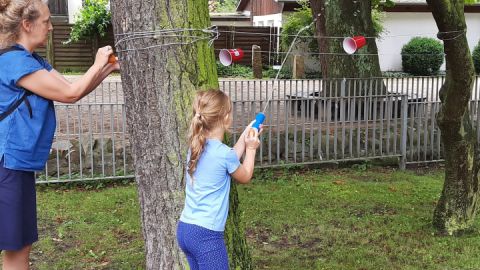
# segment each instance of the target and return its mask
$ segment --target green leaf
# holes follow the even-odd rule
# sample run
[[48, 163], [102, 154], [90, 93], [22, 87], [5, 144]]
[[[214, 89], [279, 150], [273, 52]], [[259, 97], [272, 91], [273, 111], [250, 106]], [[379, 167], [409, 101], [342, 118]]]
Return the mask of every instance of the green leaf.
[[106, 34], [108, 26], [111, 24], [111, 12], [109, 11], [108, 4], [107, 0], [86, 0], [84, 5], [77, 15], [77, 19], [75, 23], [72, 27], [69, 39], [63, 44], [69, 44], [73, 42], [76, 42], [82, 39], [92, 38], [96, 34], [103, 38]]

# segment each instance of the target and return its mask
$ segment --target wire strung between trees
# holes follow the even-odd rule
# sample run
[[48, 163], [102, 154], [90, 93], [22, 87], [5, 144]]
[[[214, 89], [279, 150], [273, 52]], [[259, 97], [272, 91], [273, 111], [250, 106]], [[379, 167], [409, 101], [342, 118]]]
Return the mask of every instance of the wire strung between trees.
[[[371, 53], [357, 53], [353, 54], [341, 53], [325, 53], [313, 52], [309, 52], [301, 51], [303, 52], [298, 52], [298, 54], [303, 55], [322, 55], [343, 56], [371, 56], [392, 55], [399, 55], [399, 53], [379, 53], [375, 54]], [[434, 56], [438, 55], [445, 56], [447, 55], [444, 53], [427, 53], [425, 54], [403, 54], [401, 55], [410, 56]], [[280, 54], [289, 54], [288, 52], [282, 51], [272, 51], [256, 50], [254, 51], [263, 53]], [[215, 51], [220, 51], [223, 49], [215, 49]]]
[[[211, 27], [204, 29], [185, 28], [167, 29], [148, 31], [142, 31], [117, 34], [115, 35], [122, 37], [114, 45], [118, 53], [134, 51], [139, 51], [162, 47], [178, 45], [189, 45], [201, 41], [208, 40], [208, 45], [212, 46], [213, 42], [218, 39], [219, 35], [218, 29], [215, 25]], [[185, 41], [179, 41], [157, 44], [145, 47], [138, 48], [134, 47], [135, 48], [118, 49], [123, 42], [127, 48], [130, 42], [142, 39], [167, 39], [165, 38], [174, 39], [178, 39], [182, 40], [189, 39]]]
[[[208, 45], [212, 46], [213, 42], [218, 39], [221, 33], [234, 33], [251, 35], [272, 36], [278, 36], [278, 33], [260, 33], [229, 30], [218, 30], [218, 26], [213, 26], [205, 29], [187, 28], [164, 29], [148, 31], [138, 31], [115, 34], [116, 36], [121, 37], [115, 44], [118, 53], [134, 51], [139, 51], [168, 46], [181, 45], [189, 45], [201, 41], [208, 40]], [[164, 38], [179, 39], [190, 39], [187, 41], [180, 41], [165, 43], [139, 48], [118, 49], [120, 44], [142, 39], [166, 39]], [[458, 38], [466, 33], [466, 29], [461, 30], [437, 32], [436, 36], [440, 39], [444, 41], [457, 39]], [[338, 53], [326, 53], [304, 52], [301, 54], [310, 55], [325, 55], [348, 56], [369, 56], [390, 55], [388, 54], [378, 54], [358, 53], [354, 54]], [[297, 38], [334, 39], [344, 39], [348, 37], [336, 36], [298, 35], [282, 35]], [[391, 35], [383, 36], [380, 38], [408, 37], [412, 37], [420, 35], [436, 35], [432, 33], [423, 33], [425, 34], [409, 35]], [[403, 54], [406, 55], [439, 55], [439, 54]], [[380, 37], [366, 36], [365, 39], [376, 39]], [[272, 52], [279, 54], [289, 54], [289, 52]], [[311, 24], [303, 28], [304, 30], [312, 26], [315, 20]], [[259, 51], [270, 53], [269, 51]], [[446, 54], [441, 54], [443, 57]]]
[[[394, 35], [374, 36], [365, 36], [366, 39], [377, 39], [401, 37], [413, 37], [425, 35], [426, 36], [436, 36], [443, 35], [454, 34], [458, 33], [459, 34], [452, 39], [454, 39], [466, 32], [465, 28], [464, 30], [449, 31], [434, 33], [420, 33], [414, 34]], [[253, 36], [257, 35], [264, 36], [277, 36], [281, 35], [282, 36], [295, 37], [296, 35], [285, 34], [275, 33], [264, 33], [250, 32], [230, 30], [219, 30], [220, 33], [229, 33], [248, 34]], [[307, 35], [299, 35], [298, 38], [304, 38], [327, 39], [340, 39], [342, 40], [348, 37], [344, 36], [329, 36]]]

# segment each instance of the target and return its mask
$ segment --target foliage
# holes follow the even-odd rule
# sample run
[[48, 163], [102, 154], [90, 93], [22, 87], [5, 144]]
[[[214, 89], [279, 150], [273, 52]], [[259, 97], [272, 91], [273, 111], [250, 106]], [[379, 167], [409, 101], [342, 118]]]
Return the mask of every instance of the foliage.
[[402, 61], [403, 71], [415, 75], [432, 75], [437, 74], [443, 62], [444, 56], [442, 43], [436, 39], [420, 37], [414, 37], [403, 47], [401, 52], [402, 56]]
[[[268, 78], [274, 79], [277, 75], [278, 71], [278, 69], [269, 68], [264, 70], [263, 71], [263, 77]], [[281, 70], [278, 78], [281, 79], [290, 79], [292, 78], [292, 74], [291, 70], [285, 68], [281, 68], [283, 69]]]
[[476, 73], [479, 74], [480, 74], [480, 40], [479, 42], [475, 47], [473, 51], [472, 56], [475, 68]]
[[253, 72], [252, 68], [244, 65], [237, 64], [233, 64], [230, 66], [223, 66], [218, 60], [217, 62], [217, 72], [219, 77], [235, 77], [252, 78], [253, 76]]
[[219, 1], [218, 2], [218, 6], [217, 4], [215, 12], [235, 12], [238, 4], [239, 0], [221, 0]]
[[[287, 17], [283, 25], [280, 39], [282, 50], [287, 51], [291, 45], [295, 37], [300, 30], [300, 29], [312, 23], [312, 12], [310, 8], [306, 5], [302, 5], [302, 7], [298, 9], [293, 13]], [[314, 36], [315, 30], [313, 25], [304, 31], [299, 35], [307, 37], [303, 38], [297, 38], [296, 43], [307, 43], [311, 51], [318, 51], [318, 46], [316, 38], [311, 38], [311, 36]]]
[[91, 38], [98, 34], [100, 37], [104, 37], [107, 32], [107, 28], [111, 23], [111, 13], [109, 9], [109, 4], [107, 0], [85, 0], [84, 5], [77, 15], [76, 21], [72, 28], [70, 34], [70, 38], [64, 43], [67, 44], [78, 41], [86, 38]]

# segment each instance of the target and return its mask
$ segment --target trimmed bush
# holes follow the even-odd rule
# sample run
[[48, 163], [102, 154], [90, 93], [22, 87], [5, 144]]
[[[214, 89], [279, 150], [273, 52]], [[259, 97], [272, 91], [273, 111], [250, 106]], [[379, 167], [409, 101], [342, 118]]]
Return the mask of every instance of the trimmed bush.
[[480, 74], [480, 40], [479, 42], [475, 47], [473, 51], [472, 56], [476, 73], [479, 74]]
[[424, 76], [437, 74], [444, 60], [444, 55], [443, 46], [441, 42], [431, 38], [415, 37], [407, 44], [402, 49], [402, 61], [403, 71], [416, 76]]
[[233, 64], [230, 66], [224, 66], [218, 61], [216, 62], [217, 66], [217, 73], [219, 77], [235, 77], [252, 78], [253, 76], [253, 72], [251, 67], [246, 66], [238, 64]]

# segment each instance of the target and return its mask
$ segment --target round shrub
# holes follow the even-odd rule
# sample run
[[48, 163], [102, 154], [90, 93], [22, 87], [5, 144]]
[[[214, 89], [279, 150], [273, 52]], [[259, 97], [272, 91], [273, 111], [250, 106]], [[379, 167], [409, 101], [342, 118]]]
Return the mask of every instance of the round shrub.
[[473, 51], [472, 56], [476, 73], [479, 74], [480, 74], [480, 40], [479, 42], [475, 47]]
[[421, 76], [437, 74], [443, 62], [444, 56], [443, 46], [441, 42], [435, 39], [431, 38], [415, 37], [401, 49], [403, 71], [414, 75]]

